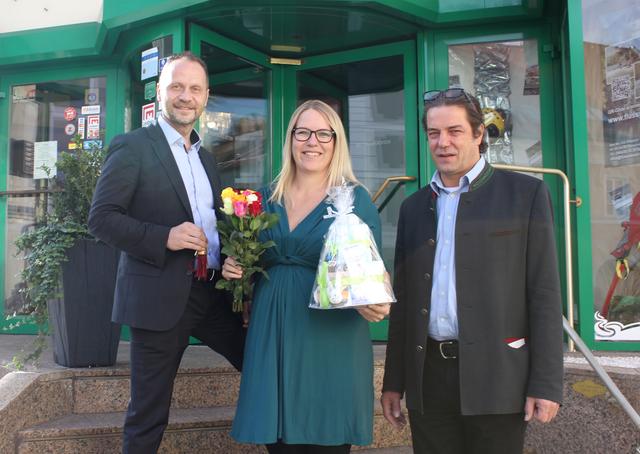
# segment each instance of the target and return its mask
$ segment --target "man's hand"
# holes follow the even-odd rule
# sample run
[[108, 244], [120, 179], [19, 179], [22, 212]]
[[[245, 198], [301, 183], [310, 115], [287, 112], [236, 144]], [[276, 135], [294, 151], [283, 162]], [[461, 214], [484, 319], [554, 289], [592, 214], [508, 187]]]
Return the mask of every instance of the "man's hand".
[[167, 242], [167, 248], [173, 251], [188, 249], [196, 251], [207, 251], [207, 239], [202, 229], [194, 224], [189, 222], [185, 222], [177, 226], [171, 228]]
[[386, 391], [382, 393], [381, 402], [384, 417], [392, 426], [398, 430], [401, 430], [406, 424], [406, 420], [401, 408], [401, 393], [393, 391]]
[[534, 418], [543, 423], [549, 423], [556, 415], [559, 408], [559, 404], [555, 402], [539, 398], [526, 397], [525, 408], [524, 406], [525, 421], [530, 421]]
[[363, 318], [370, 322], [378, 322], [383, 320], [385, 316], [389, 314], [390, 310], [390, 303], [385, 303], [383, 304], [377, 304], [357, 306], [356, 309]]

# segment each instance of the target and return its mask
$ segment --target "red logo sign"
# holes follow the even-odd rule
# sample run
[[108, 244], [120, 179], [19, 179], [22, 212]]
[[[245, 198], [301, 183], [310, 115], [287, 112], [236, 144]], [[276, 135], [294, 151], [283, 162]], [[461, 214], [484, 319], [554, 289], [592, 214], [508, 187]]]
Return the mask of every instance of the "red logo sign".
[[143, 105], [142, 108], [142, 126], [146, 126], [152, 123], [155, 119], [155, 103], [148, 103], [150, 104]]
[[77, 114], [76, 108], [72, 107], [68, 107], [64, 109], [64, 119], [67, 121], [72, 121], [76, 118]]

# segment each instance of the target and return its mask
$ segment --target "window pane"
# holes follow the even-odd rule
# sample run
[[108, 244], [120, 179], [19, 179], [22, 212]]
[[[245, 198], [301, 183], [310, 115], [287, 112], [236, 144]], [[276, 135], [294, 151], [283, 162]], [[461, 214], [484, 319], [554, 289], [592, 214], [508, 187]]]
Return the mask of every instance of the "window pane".
[[212, 95], [200, 120], [200, 130], [205, 148], [215, 155], [223, 187], [260, 189], [266, 182], [265, 178], [270, 175], [270, 161], [266, 159], [265, 126], [268, 114], [267, 98], [264, 94], [264, 79], [262, 78], [216, 86], [211, 89]]
[[640, 122], [640, 38], [637, 25], [640, 21], [640, 10], [635, 3], [624, 0], [582, 0], [583, 17], [585, 72], [587, 107], [590, 192], [595, 325], [596, 340], [640, 340], [640, 270], [637, 266], [640, 256], [637, 246], [640, 239]]
[[[401, 176], [406, 174], [403, 61], [402, 56], [392, 56], [378, 59], [365, 60], [298, 72], [298, 99], [300, 104], [309, 99], [320, 99], [333, 107], [340, 116], [347, 133], [355, 176], [374, 194], [389, 176]], [[388, 270], [392, 270], [399, 209], [405, 194], [402, 188], [395, 193], [393, 183], [375, 204], [383, 208], [380, 213], [382, 225], [382, 255]]]
[[205, 148], [215, 155], [223, 186], [258, 189], [265, 185], [270, 178], [271, 172], [271, 163], [269, 157], [268, 128], [269, 113], [266, 91], [267, 70], [215, 46], [201, 42], [201, 55], [209, 70], [210, 84], [210, 97], [204, 113], [200, 118], [199, 129]]
[[485, 124], [488, 134], [489, 148], [486, 156], [489, 162], [538, 167], [542, 166], [537, 41], [533, 40], [502, 42], [449, 46], [449, 86], [454, 87], [461, 87], [478, 96], [485, 118]]
[[[60, 151], [75, 149], [77, 139], [80, 147], [103, 146], [105, 123], [105, 77], [91, 78], [13, 86], [11, 90], [9, 162], [7, 180], [7, 191], [23, 191], [22, 194], [12, 194], [7, 198], [5, 218], [6, 244], [4, 263], [4, 308], [6, 315], [18, 311], [22, 305], [22, 299], [18, 291], [22, 285], [19, 275], [23, 267], [23, 257], [16, 257], [15, 241], [18, 235], [32, 228], [42, 221], [48, 203], [47, 188], [47, 173], [42, 166], [48, 167], [50, 176], [55, 175], [55, 162]], [[26, 195], [24, 191], [35, 191]]]

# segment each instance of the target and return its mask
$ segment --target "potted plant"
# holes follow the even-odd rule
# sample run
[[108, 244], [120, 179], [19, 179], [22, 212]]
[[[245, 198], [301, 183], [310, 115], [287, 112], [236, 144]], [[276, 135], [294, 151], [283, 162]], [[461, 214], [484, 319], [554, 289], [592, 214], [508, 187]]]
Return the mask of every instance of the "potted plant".
[[56, 173], [49, 178], [49, 209], [44, 221], [33, 229], [22, 234], [16, 240], [18, 251], [24, 253], [24, 270], [20, 273], [25, 285], [21, 290], [25, 297], [20, 319], [14, 315], [12, 327], [34, 322], [38, 328], [38, 334], [31, 349], [22, 352], [13, 359], [17, 368], [28, 361], [36, 362], [46, 345], [46, 335], [51, 334], [55, 362], [67, 367], [105, 366], [115, 364], [121, 326], [111, 323], [111, 312], [119, 251], [93, 238], [88, 232], [87, 220], [93, 194], [105, 155], [105, 150], [101, 148], [84, 149], [78, 137], [75, 149], [61, 152], [58, 157]]

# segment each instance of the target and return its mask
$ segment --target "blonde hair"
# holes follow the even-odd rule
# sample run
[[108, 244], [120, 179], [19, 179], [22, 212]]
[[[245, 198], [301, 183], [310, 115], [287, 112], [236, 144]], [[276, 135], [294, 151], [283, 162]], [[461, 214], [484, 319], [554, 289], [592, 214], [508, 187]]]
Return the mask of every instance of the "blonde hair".
[[327, 121], [331, 129], [335, 132], [333, 157], [329, 166], [327, 181], [327, 188], [340, 185], [344, 181], [357, 185], [361, 185], [354, 175], [345, 132], [342, 122], [337, 113], [327, 104], [319, 100], [308, 100], [299, 106], [292, 115], [286, 133], [282, 156], [282, 168], [279, 174], [273, 182], [273, 191], [269, 201], [283, 205], [284, 198], [293, 183], [296, 172], [296, 167], [292, 151], [292, 134], [300, 116], [307, 110], [313, 110], [321, 114]]

